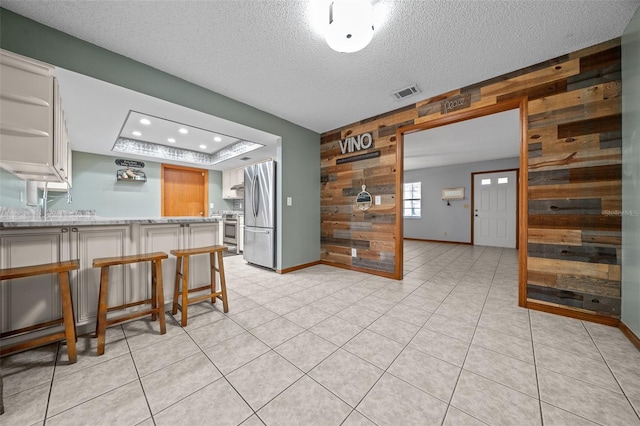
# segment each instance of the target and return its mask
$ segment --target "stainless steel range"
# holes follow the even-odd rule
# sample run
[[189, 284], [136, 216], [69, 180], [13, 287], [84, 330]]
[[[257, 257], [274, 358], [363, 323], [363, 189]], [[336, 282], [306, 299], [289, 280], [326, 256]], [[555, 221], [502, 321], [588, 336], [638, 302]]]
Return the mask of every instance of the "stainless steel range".
[[239, 227], [238, 214], [234, 213], [228, 213], [223, 215], [223, 243], [233, 245], [237, 247], [239, 238]]

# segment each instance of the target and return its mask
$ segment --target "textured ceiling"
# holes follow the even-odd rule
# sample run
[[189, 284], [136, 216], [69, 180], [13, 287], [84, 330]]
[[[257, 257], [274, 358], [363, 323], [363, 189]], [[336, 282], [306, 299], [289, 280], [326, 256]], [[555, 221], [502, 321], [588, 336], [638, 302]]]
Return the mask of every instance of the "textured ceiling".
[[[412, 0], [376, 2], [377, 13], [387, 18], [377, 23], [373, 41], [358, 53], [341, 54], [331, 50], [317, 30], [317, 18], [312, 12], [317, 2], [288, 0], [282, 1], [48, 1], [2, 0], [3, 7], [52, 27], [268, 112], [315, 131], [323, 132], [451, 90], [481, 81], [620, 36], [640, 4], [640, 0], [618, 1], [426, 1]], [[397, 102], [390, 93], [415, 83], [422, 89], [422, 94]]]

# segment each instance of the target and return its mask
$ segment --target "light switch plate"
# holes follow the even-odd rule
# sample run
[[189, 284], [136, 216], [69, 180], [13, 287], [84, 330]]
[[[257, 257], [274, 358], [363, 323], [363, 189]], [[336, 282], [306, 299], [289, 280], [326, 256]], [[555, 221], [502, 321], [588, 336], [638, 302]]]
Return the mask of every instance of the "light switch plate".
[[288, 206], [292, 206], [292, 197], [287, 197], [286, 201], [287, 205]]
[[380, 205], [381, 203], [381, 197], [382, 196], [378, 195], [376, 196], [375, 197], [375, 205]]
[[357, 250], [356, 248], [352, 248], [351, 251], [352, 258], [353, 257], [357, 257]]

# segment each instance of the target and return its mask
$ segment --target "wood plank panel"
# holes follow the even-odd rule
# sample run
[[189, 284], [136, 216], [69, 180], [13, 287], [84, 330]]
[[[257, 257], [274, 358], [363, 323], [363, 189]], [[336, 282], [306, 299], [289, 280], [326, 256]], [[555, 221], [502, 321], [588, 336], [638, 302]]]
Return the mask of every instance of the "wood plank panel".
[[[482, 108], [525, 96], [529, 99], [521, 106], [521, 120], [524, 124], [526, 170], [520, 170], [526, 185], [520, 209], [527, 212], [520, 258], [525, 269], [520, 271], [520, 305], [552, 311], [612, 324], [619, 312], [620, 260], [621, 240], [621, 115], [620, 40], [616, 39], [459, 89], [421, 100], [414, 104], [326, 132], [321, 138], [321, 210], [322, 260], [326, 263], [385, 276], [400, 270], [402, 233], [401, 204], [402, 139], [398, 129], [414, 131], [471, 117]], [[336, 159], [346, 157], [340, 152], [339, 139], [367, 132], [372, 133], [380, 158], [336, 165]], [[372, 194], [381, 196], [383, 203], [365, 212], [354, 209], [354, 200], [363, 181]], [[471, 93], [471, 107], [445, 115], [441, 114], [441, 101], [462, 93]], [[368, 248], [358, 248], [358, 258], [350, 257], [350, 248], [368, 241]]]
[[532, 115], [546, 114], [550, 111], [584, 104], [585, 103], [599, 101], [604, 99], [604, 85], [591, 86], [586, 88], [569, 92], [566, 92], [566, 80], [564, 80], [564, 93], [559, 92], [553, 96], [548, 96], [538, 99], [530, 100], [529, 105], [529, 114]]
[[621, 181], [600, 181], [598, 182], [584, 182], [564, 184], [531, 186], [529, 189], [529, 200], [548, 199], [568, 199], [566, 198], [580, 199], [613, 195], [621, 195]]
[[561, 244], [575, 246], [582, 246], [582, 230], [560, 229], [544, 229], [529, 227], [528, 232], [528, 243], [549, 244]]
[[579, 246], [540, 244], [528, 243], [528, 255], [532, 257], [537, 257], [541, 258], [566, 260], [591, 263], [608, 264], [620, 264], [620, 260], [617, 256], [616, 248], [592, 246]]
[[534, 271], [543, 272], [552, 270], [559, 274], [566, 275], [581, 276], [607, 280], [614, 279], [618, 275], [619, 265], [609, 265], [565, 260], [530, 257], [528, 259], [528, 266], [530, 271]]

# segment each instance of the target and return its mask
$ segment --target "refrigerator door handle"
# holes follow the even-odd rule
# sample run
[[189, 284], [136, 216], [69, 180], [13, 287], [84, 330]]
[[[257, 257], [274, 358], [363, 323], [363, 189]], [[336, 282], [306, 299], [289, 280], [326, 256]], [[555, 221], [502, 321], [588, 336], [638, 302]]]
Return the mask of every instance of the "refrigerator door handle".
[[264, 230], [249, 228], [245, 227], [245, 231], [247, 232], [256, 233], [268, 234], [271, 232], [268, 230]]
[[253, 179], [253, 195], [253, 200], [252, 198], [253, 204], [253, 209], [254, 217], [258, 218], [258, 214], [260, 199], [260, 193], [258, 186], [259, 184], [258, 179], [258, 175], [256, 174]]

